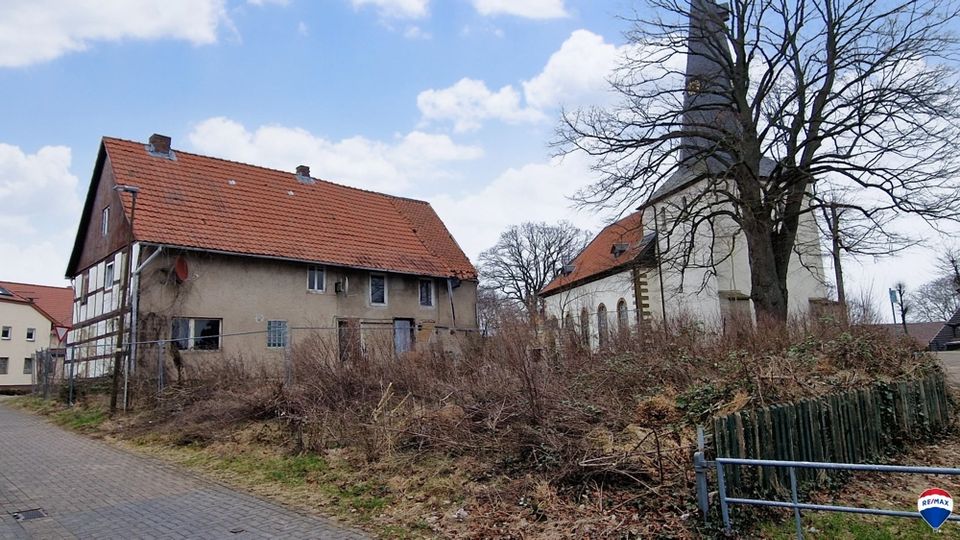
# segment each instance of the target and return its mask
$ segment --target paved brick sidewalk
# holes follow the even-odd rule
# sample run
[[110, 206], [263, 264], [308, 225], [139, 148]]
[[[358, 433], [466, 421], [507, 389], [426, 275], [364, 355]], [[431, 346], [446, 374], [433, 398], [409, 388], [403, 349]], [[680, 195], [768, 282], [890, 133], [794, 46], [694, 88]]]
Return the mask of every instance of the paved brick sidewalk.
[[[0, 402], [0, 540], [27, 538], [198, 538], [206, 539], [289, 538], [360, 539], [362, 535], [326, 520], [297, 513], [281, 506], [189, 475], [174, 467], [133, 455], [103, 443], [62, 430], [35, 416], [12, 409]], [[12, 514], [41, 507], [48, 517], [19, 521]]]

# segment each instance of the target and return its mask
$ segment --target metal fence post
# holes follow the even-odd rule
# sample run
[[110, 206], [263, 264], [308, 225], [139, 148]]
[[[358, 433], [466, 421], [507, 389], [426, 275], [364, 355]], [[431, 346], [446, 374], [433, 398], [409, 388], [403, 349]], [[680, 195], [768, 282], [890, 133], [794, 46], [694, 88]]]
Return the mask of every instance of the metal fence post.
[[709, 502], [707, 478], [707, 472], [708, 468], [705, 457], [704, 450], [704, 431], [702, 426], [697, 426], [697, 444], [698, 450], [694, 455], [694, 465], [696, 481], [696, 486], [698, 506], [703, 518], [705, 524], [708, 523]]
[[732, 534], [732, 529], [730, 521], [729, 512], [725, 490], [725, 486], [724, 469], [722, 463], [717, 463], [717, 480], [720, 503], [721, 513], [724, 529], [725, 534]]
[[284, 386], [289, 387], [292, 383], [292, 370], [291, 347], [291, 335], [289, 325], [285, 325], [283, 330], [284, 356], [284, 365], [285, 373]]
[[803, 536], [798, 497], [796, 475], [794, 467], [789, 467], [789, 474], [791, 486], [791, 498], [793, 505], [797, 538], [798, 540], [802, 540]]
[[164, 389], [164, 363], [167, 341], [162, 341], [157, 346], [158, 355], [157, 362], [158, 400]]
[[[68, 405], [72, 407], [74, 404], [75, 382], [75, 377], [76, 363], [75, 358], [70, 358], [70, 377], [69, 384], [68, 401]], [[75, 355], [75, 348], [74, 353]]]

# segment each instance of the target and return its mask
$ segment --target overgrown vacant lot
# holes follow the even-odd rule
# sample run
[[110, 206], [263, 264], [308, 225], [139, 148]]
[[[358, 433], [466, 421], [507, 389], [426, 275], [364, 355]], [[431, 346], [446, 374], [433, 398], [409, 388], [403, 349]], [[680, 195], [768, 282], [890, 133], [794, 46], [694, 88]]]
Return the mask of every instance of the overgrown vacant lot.
[[[398, 359], [386, 358], [344, 363], [328, 360], [332, 344], [319, 337], [300, 344], [294, 352], [294, 384], [286, 388], [278, 378], [244, 368], [236, 361], [208, 367], [160, 396], [139, 397], [135, 414], [98, 424], [98, 433], [291, 503], [335, 515], [385, 537], [694, 537], [702, 534], [694, 505], [691, 461], [694, 427], [711, 415], [921, 374], [937, 368], [934, 359], [915, 352], [913, 342], [890, 339], [885, 333], [828, 322], [792, 324], [788, 333], [761, 330], [724, 338], [706, 336], [694, 325], [649, 330], [640, 337], [621, 337], [610, 350], [590, 354], [565, 336], [559, 349], [536, 346], [549, 340], [522, 323], [503, 324], [495, 336], [466, 344], [458, 356], [436, 351]], [[79, 412], [58, 413], [91, 429], [97, 422], [83, 421], [98, 398], [91, 397]]]

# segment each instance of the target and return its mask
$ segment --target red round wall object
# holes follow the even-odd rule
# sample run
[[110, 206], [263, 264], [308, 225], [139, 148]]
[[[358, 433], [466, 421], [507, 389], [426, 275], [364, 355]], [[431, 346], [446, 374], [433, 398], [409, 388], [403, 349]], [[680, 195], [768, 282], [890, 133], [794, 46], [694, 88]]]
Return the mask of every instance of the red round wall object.
[[182, 255], [177, 257], [175, 264], [175, 272], [178, 282], [182, 282], [186, 280], [189, 276], [188, 264], [185, 258]]

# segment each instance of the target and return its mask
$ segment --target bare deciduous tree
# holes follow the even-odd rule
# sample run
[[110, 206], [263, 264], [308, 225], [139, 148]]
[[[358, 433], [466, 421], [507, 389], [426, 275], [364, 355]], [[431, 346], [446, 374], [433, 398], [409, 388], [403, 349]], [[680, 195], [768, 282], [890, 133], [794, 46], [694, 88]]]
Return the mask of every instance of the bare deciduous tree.
[[497, 243], [479, 255], [479, 271], [483, 285], [496, 291], [504, 298], [524, 306], [528, 314], [535, 314], [538, 307], [538, 292], [558, 275], [563, 264], [574, 257], [584, 248], [590, 237], [588, 233], [565, 221], [554, 224], [527, 222], [517, 226], [512, 226], [502, 233]]
[[957, 292], [953, 276], [947, 275], [925, 283], [909, 295], [913, 306], [912, 319], [921, 322], [936, 322], [949, 320], [960, 307], [960, 296]]
[[879, 257], [892, 255], [920, 243], [888, 227], [896, 216], [885, 212], [873, 212], [851, 202], [851, 198], [836, 195], [828, 197], [813, 196], [814, 200], [822, 213], [817, 221], [821, 234], [827, 242], [833, 268], [838, 301], [841, 306], [847, 306], [842, 259], [844, 255]]
[[937, 0], [733, 0], [729, 8], [707, 0], [648, 0], [652, 19], [637, 18], [628, 37], [633, 45], [610, 84], [622, 99], [619, 105], [564, 113], [558, 143], [561, 152], [583, 151], [592, 156], [602, 179], [578, 195], [580, 204], [618, 209], [645, 202], [666, 191], [692, 186], [668, 234], [714, 237], [714, 230], [733, 228], [745, 238], [751, 272], [751, 298], [760, 314], [785, 321], [788, 307], [787, 276], [805, 214], [815, 214], [820, 204], [813, 193], [853, 192], [850, 209], [870, 216], [882, 231], [892, 217], [909, 212], [931, 222], [960, 219], [960, 95], [951, 62], [957, 57], [957, 42], [947, 29], [958, 8], [954, 2]]

